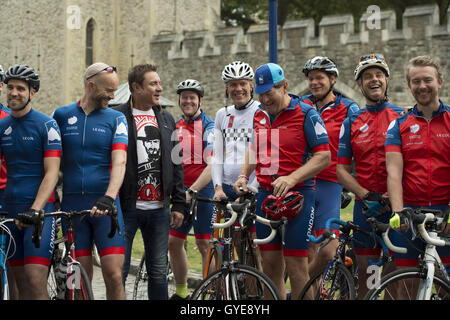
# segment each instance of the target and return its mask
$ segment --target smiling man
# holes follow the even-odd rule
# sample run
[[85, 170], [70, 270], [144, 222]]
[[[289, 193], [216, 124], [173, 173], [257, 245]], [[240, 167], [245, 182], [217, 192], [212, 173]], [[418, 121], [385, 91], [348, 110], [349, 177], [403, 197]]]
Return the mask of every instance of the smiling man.
[[[282, 197], [290, 191], [294, 191], [304, 197], [303, 207], [300, 213], [291, 219], [286, 226], [284, 242], [280, 231], [272, 242], [260, 246], [264, 272], [268, 275], [278, 288], [283, 297], [287, 296], [283, 276], [286, 267], [291, 282], [292, 292], [292, 297], [297, 297], [309, 278], [308, 271], [308, 260], [309, 238], [313, 222], [315, 194], [314, 187], [314, 178], [319, 172], [330, 164], [329, 140], [325, 126], [320, 116], [314, 108], [300, 101], [300, 97], [288, 94], [288, 82], [285, 78], [283, 69], [277, 64], [270, 63], [260, 66], [255, 73], [255, 92], [259, 94], [260, 108], [255, 114], [253, 121], [254, 133], [251, 146], [247, 152], [238, 178], [234, 186], [235, 191], [240, 194], [247, 192], [248, 177], [254, 170], [260, 187], [257, 196], [257, 204], [256, 214], [264, 216], [261, 206], [266, 198], [272, 195], [276, 197]], [[267, 237], [271, 231], [269, 227], [256, 223], [256, 232], [259, 239]]]
[[[371, 230], [366, 221], [369, 213], [362, 207], [366, 204], [381, 203], [387, 191], [384, 142], [386, 137], [386, 132], [391, 121], [399, 117], [403, 109], [389, 103], [387, 93], [390, 71], [383, 55], [374, 53], [361, 56], [354, 73], [357, 84], [366, 99], [366, 107], [344, 120], [341, 128], [338, 153], [337, 175], [340, 183], [348, 190], [355, 194], [355, 202], [353, 214], [353, 222], [367, 231]], [[357, 232], [354, 238], [358, 240], [355, 244], [355, 252], [359, 268], [359, 296], [364, 297], [366, 290], [368, 259], [377, 260], [382, 248], [374, 248], [373, 240]], [[390, 210], [376, 213], [376, 218], [382, 222], [387, 223], [390, 216]], [[356, 178], [351, 175], [351, 167], [352, 157], [355, 163]]]
[[115, 234], [113, 238], [108, 237], [110, 226], [110, 218], [103, 215], [113, 212], [115, 205], [118, 209], [118, 217], [121, 230], [123, 230], [123, 219], [119, 201], [117, 196], [124, 177], [128, 142], [127, 123], [123, 114], [108, 108], [108, 102], [113, 98], [119, 82], [116, 68], [102, 62], [98, 62], [88, 67], [85, 72], [84, 79], [84, 94], [80, 100], [69, 105], [60, 107], [56, 109], [53, 116], [61, 128], [63, 152], [63, 197], [61, 205], [63, 211], [91, 209], [91, 216], [76, 220], [74, 224], [76, 239], [76, 246], [77, 258], [86, 270], [91, 280], [93, 275], [92, 248], [94, 241], [101, 258], [101, 266], [106, 288], [107, 299], [125, 299], [125, 292], [122, 283], [122, 269], [124, 258], [124, 240], [123, 235]]
[[[390, 224], [395, 228], [395, 220], [401, 221], [397, 214], [407, 207], [416, 208], [420, 207], [433, 209], [446, 210], [450, 204], [450, 140], [450, 108], [439, 99], [439, 92], [442, 86], [443, 82], [440, 66], [435, 60], [428, 56], [419, 56], [410, 60], [406, 72], [406, 80], [413, 96], [417, 103], [409, 112], [391, 123], [386, 140], [386, 164], [388, 176], [388, 190], [394, 214]], [[395, 253], [395, 259], [397, 267], [417, 266], [419, 250], [425, 250], [425, 243], [419, 239], [412, 240], [412, 235], [410, 230], [401, 235], [395, 234], [393, 240], [397, 246], [408, 248], [408, 252], [404, 254]], [[437, 247], [443, 263], [447, 265], [447, 271], [450, 263], [450, 247]], [[449, 231], [449, 225], [444, 223], [447, 227], [446, 233]]]
[[[343, 122], [346, 118], [359, 110], [358, 105], [353, 101], [343, 97], [339, 92], [332, 90], [335, 84], [339, 75], [337, 64], [333, 60], [328, 57], [316, 56], [307, 61], [302, 71], [308, 79], [308, 83], [311, 94], [306, 96], [302, 97], [302, 101], [314, 107], [321, 117], [325, 125], [328, 135], [331, 154], [331, 164], [316, 176], [316, 195], [314, 215], [314, 227], [316, 237], [320, 236], [325, 229], [327, 220], [331, 218], [340, 218], [341, 200], [342, 185], [338, 181], [336, 167], [340, 128]], [[334, 257], [338, 243], [337, 239], [332, 242], [317, 252], [317, 245], [310, 245], [310, 255], [309, 268], [310, 276], [314, 275], [327, 265], [330, 260]], [[333, 230], [339, 230], [337, 226], [333, 225]]]
[[[186, 199], [188, 204], [191, 198], [189, 191], [197, 191], [200, 197], [213, 198], [214, 192], [211, 180], [211, 170], [210, 159], [213, 151], [214, 135], [214, 121], [207, 116], [201, 108], [203, 102], [204, 90], [200, 83], [193, 79], [186, 79], [178, 84], [176, 92], [179, 96], [179, 106], [183, 114], [182, 118], [176, 123], [177, 131], [183, 155], [184, 183], [186, 190]], [[213, 209], [212, 203], [198, 202], [197, 217], [188, 223], [170, 231], [169, 244], [170, 261], [176, 284], [176, 293], [170, 298], [173, 300], [186, 299], [188, 295], [187, 280], [188, 262], [184, 245], [189, 232], [193, 226], [197, 246], [202, 256], [203, 269], [205, 268], [211, 235], [213, 231], [211, 224]], [[185, 215], [189, 214], [189, 210], [185, 208]]]
[[120, 198], [121, 206], [124, 212], [125, 228], [125, 261], [123, 271], [123, 283], [126, 279], [129, 271], [133, 239], [139, 227], [141, 231], [145, 250], [145, 259], [148, 276], [148, 297], [152, 300], [168, 300], [166, 269], [167, 263], [168, 240], [170, 227], [179, 228], [183, 220], [183, 211], [185, 204], [185, 192], [183, 186], [183, 169], [182, 164], [175, 163], [171, 158], [172, 150], [179, 150], [179, 142], [176, 132], [176, 125], [172, 115], [159, 105], [160, 96], [163, 90], [156, 66], [149, 64], [141, 64], [133, 67], [128, 74], [128, 82], [131, 93], [129, 101], [115, 108], [125, 115], [128, 126], [129, 141], [125, 177], [120, 192]]

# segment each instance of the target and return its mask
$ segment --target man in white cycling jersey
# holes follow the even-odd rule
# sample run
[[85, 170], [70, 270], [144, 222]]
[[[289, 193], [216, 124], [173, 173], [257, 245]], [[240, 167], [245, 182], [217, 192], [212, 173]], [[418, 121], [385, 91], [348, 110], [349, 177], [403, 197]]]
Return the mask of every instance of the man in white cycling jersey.
[[[215, 136], [212, 172], [212, 177], [215, 191], [214, 195], [214, 199], [227, 198], [234, 201], [238, 196], [233, 190], [233, 185], [239, 176], [240, 168], [244, 158], [245, 152], [249, 145], [253, 132], [253, 121], [254, 113], [259, 109], [259, 102], [253, 100], [253, 95], [254, 85], [253, 81], [254, 73], [250, 65], [244, 62], [239, 61], [235, 61], [225, 67], [222, 73], [222, 79], [225, 83], [226, 89], [226, 102], [230, 97], [234, 105], [224, 107], [217, 111], [215, 121]], [[249, 178], [252, 182], [256, 179], [253, 173]]]

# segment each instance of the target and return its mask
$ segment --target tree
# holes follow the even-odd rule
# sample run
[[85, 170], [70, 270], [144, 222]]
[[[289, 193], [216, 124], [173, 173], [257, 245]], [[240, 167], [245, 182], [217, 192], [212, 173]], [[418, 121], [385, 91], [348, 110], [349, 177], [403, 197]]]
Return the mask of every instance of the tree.
[[[361, 0], [357, 1], [339, 0], [278, 0], [277, 19], [278, 26], [283, 26], [286, 21], [290, 19], [297, 19], [313, 18], [317, 28], [323, 17], [328, 15], [345, 14], [353, 14], [355, 23], [355, 29], [359, 30], [359, 19], [367, 10], [368, 6], [373, 5], [378, 5], [383, 10], [395, 10], [397, 18], [397, 27], [401, 29], [402, 15], [406, 7], [418, 5], [437, 3], [440, 11], [440, 20], [441, 24], [446, 23], [447, 12], [450, 2], [450, 0]], [[222, 0], [221, 7], [221, 16], [226, 25], [233, 26], [241, 25], [245, 33], [251, 25], [257, 23], [258, 20], [268, 20], [268, 6], [269, 0]]]

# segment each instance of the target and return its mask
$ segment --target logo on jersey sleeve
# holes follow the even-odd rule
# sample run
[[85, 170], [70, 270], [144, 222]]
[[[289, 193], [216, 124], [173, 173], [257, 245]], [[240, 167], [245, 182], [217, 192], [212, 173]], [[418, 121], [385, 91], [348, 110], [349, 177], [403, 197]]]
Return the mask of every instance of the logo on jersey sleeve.
[[52, 120], [45, 123], [45, 125], [47, 132], [48, 145], [61, 145], [61, 138], [58, 126], [57, 125], [56, 121]]
[[128, 137], [128, 131], [126, 123], [125, 117], [119, 117], [121, 118], [117, 118], [118, 125], [117, 126], [115, 134], [115, 137]]
[[10, 125], [4, 132], [5, 135], [10, 135], [12, 132], [12, 128]]
[[323, 127], [321, 123], [317, 122], [314, 127], [315, 131], [315, 132], [318, 137], [322, 135], [326, 135], [327, 133], [326, 129]]
[[392, 120], [388, 127], [387, 131], [391, 130], [395, 125], [396, 121], [397, 120], [393, 120], [393, 122]]
[[345, 134], [345, 127], [342, 123], [340, 131], [339, 138], [340, 140]]

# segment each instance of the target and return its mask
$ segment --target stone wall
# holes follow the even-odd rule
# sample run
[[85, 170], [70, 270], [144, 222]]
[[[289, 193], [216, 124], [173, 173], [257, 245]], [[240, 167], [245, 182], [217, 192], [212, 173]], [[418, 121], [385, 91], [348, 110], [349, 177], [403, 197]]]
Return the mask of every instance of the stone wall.
[[[213, 32], [220, 23], [220, 0], [60, 0], [56, 1], [40, 0], [1, 0], [0, 5], [0, 64], [5, 68], [17, 63], [28, 64], [38, 71], [41, 81], [41, 89], [32, 104], [34, 108], [49, 114], [57, 107], [75, 101], [83, 94], [83, 74], [86, 68], [85, 54], [86, 50], [86, 26], [91, 18], [94, 22], [94, 61], [102, 61], [118, 67], [120, 82], [126, 82], [128, 70], [135, 64], [147, 62], [154, 63], [151, 57], [149, 41], [154, 35], [207, 29]], [[6, 98], [4, 93], [0, 98], [0, 102], [6, 103]]]
[[[380, 11], [379, 28], [371, 29], [373, 23], [371, 15], [365, 13], [360, 20], [360, 32], [354, 33], [354, 17], [349, 15], [326, 16], [320, 21], [318, 37], [314, 36], [314, 21], [310, 19], [297, 21], [288, 21], [279, 32], [278, 55], [278, 62], [284, 69], [292, 93], [302, 95], [308, 92], [307, 80], [300, 71], [307, 60], [316, 55], [329, 56], [337, 62], [341, 74], [335, 87], [348, 97], [356, 101], [363, 107], [364, 100], [353, 78], [353, 73], [360, 55], [371, 52], [384, 53], [391, 70], [389, 93], [392, 103], [403, 107], [412, 106], [414, 102], [405, 81], [405, 66], [411, 57], [426, 54], [439, 58], [443, 68], [444, 78], [450, 71], [450, 17], [447, 25], [439, 25], [438, 5], [423, 6], [407, 8], [403, 14], [403, 29], [396, 30], [396, 17], [394, 11]], [[268, 24], [251, 26], [245, 36], [240, 28], [222, 28], [215, 32], [205, 31], [188, 32], [184, 34], [166, 34], [153, 37], [150, 42], [150, 56], [159, 66], [159, 73], [163, 82], [164, 91], [163, 95], [173, 101], [177, 101], [175, 90], [177, 83], [187, 78], [198, 79], [205, 87], [204, 109], [209, 116], [214, 117], [217, 110], [224, 105], [224, 85], [221, 79], [221, 72], [226, 64], [239, 59], [250, 63], [254, 69], [268, 61]], [[440, 94], [443, 100], [450, 105], [450, 81], [445, 81]], [[179, 117], [181, 111], [173, 110], [174, 116]]]
[[[204, 108], [209, 116], [214, 117], [217, 110], [224, 105], [224, 85], [221, 79], [221, 72], [226, 64], [239, 59], [249, 62], [255, 69], [268, 61], [268, 24], [254, 25], [244, 35], [241, 28], [223, 28], [220, 21], [220, 0], [61, 0], [57, 1], [39, 0], [2, 0], [0, 4], [0, 62], [5, 68], [16, 63], [26, 63], [37, 69], [41, 79], [41, 89], [33, 103], [33, 107], [49, 114], [58, 106], [73, 102], [83, 94], [82, 76], [86, 67], [85, 62], [86, 25], [91, 18], [95, 22], [94, 43], [94, 61], [102, 61], [117, 66], [121, 83], [126, 82], [128, 70], [134, 65], [140, 63], [153, 63], [158, 65], [164, 89], [163, 96], [173, 101], [178, 101], [175, 91], [176, 84], [187, 78], [195, 78], [202, 82], [206, 90]], [[408, 60], [417, 55], [428, 54], [441, 59], [444, 77], [450, 72], [450, 11], [447, 25], [440, 25], [437, 4], [407, 8], [403, 15], [403, 27], [396, 30], [396, 17], [393, 11], [381, 11], [378, 28], [371, 30], [372, 16], [366, 13], [360, 20], [360, 32], [354, 33], [354, 18], [350, 15], [325, 16], [320, 22], [318, 35], [314, 35], [314, 20], [289, 21], [279, 30], [278, 61], [285, 70], [291, 92], [300, 95], [307, 93], [307, 82], [301, 71], [306, 60], [316, 55], [328, 55], [338, 63], [340, 74], [336, 87], [345, 95], [363, 105], [364, 101], [353, 79], [353, 71], [361, 54], [372, 52], [384, 53], [392, 72], [389, 88], [392, 103], [402, 106], [408, 106], [414, 103], [405, 81], [404, 68]], [[72, 28], [67, 24], [75, 13], [67, 11], [72, 5], [79, 9], [79, 27]], [[445, 102], [450, 103], [450, 82], [445, 82], [440, 94]], [[180, 116], [179, 108], [171, 108], [175, 118]], [[6, 103], [4, 93], [0, 98], [0, 102]]]

